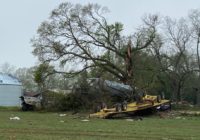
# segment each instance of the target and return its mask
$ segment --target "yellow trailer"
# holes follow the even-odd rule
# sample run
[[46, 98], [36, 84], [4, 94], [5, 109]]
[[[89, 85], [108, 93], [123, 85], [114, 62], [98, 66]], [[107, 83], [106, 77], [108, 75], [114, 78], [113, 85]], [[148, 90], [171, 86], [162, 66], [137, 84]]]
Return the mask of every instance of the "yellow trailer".
[[131, 114], [136, 112], [139, 111], [147, 109], [154, 109], [158, 107], [168, 106], [168, 108], [171, 108], [171, 105], [169, 100], [161, 99], [157, 96], [145, 95], [139, 103], [137, 102], [133, 102], [126, 105], [126, 106], [119, 109], [119, 108], [117, 109], [116, 107], [112, 108], [106, 108], [106, 107], [102, 109], [98, 112], [91, 114], [90, 113], [90, 117], [105, 118], [109, 118], [115, 115], [120, 114], [127, 114], [131, 113]]

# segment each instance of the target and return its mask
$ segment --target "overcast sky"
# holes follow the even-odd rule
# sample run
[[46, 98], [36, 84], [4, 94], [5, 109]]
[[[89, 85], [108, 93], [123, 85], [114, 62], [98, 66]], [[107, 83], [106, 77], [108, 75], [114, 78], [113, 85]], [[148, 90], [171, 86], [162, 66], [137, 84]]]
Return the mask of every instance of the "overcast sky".
[[[30, 39], [36, 34], [37, 29], [41, 22], [47, 19], [51, 11], [55, 8], [61, 3], [67, 0], [0, 0], [0, 66], [5, 63], [8, 63], [17, 67], [29, 67], [33, 66], [37, 64], [37, 59], [32, 54], [32, 48], [30, 43]], [[200, 0], [68, 0], [68, 2], [85, 4], [90, 3], [97, 3], [101, 5], [109, 8], [110, 12], [108, 17], [110, 22], [118, 21], [124, 23], [125, 33], [132, 33], [137, 26], [141, 23], [141, 17], [145, 14], [153, 13], [158, 13], [164, 16], [169, 16], [173, 18], [178, 18], [182, 17], [187, 16], [189, 10], [194, 9], [200, 8]]]

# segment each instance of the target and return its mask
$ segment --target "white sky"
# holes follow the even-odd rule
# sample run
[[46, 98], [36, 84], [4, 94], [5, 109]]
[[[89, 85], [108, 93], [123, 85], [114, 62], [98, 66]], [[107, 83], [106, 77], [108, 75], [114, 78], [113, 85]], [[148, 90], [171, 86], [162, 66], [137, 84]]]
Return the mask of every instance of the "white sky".
[[[0, 0], [0, 66], [6, 62], [17, 67], [28, 67], [33, 66], [37, 63], [37, 59], [31, 53], [33, 48], [31, 47], [30, 40], [35, 34], [36, 36], [36, 31], [41, 22], [47, 19], [51, 11], [55, 8], [62, 2], [66, 2], [66, 0]], [[68, 2], [77, 3], [87, 4], [88, 2], [93, 3], [97, 3], [103, 6], [107, 6], [110, 11], [108, 18], [109, 21], [113, 22], [118, 21], [124, 23], [125, 33], [133, 33], [135, 28], [140, 25], [141, 21], [141, 17], [145, 14], [153, 13], [158, 13], [164, 16], [169, 16], [173, 18], [177, 18], [187, 16], [188, 10], [200, 8], [200, 0], [68, 0]]]

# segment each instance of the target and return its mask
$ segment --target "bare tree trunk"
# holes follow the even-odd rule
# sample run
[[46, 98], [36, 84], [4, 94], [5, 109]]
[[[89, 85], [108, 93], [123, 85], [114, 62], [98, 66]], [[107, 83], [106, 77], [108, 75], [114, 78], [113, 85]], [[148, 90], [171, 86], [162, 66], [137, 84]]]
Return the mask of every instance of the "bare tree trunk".
[[[199, 67], [198, 72], [198, 81], [200, 81], [200, 61], [199, 50], [200, 36], [200, 29], [199, 29], [197, 41], [197, 45], [196, 49], [197, 53], [197, 57], [198, 69]], [[200, 86], [198, 86], [198, 89], [196, 93], [197, 94], [196, 96], [197, 100], [196, 98], [196, 104], [199, 105], [200, 105]]]
[[[197, 58], [199, 70], [200, 71], [200, 62], [199, 49], [200, 35], [200, 30], [199, 32], [197, 42], [197, 49], [196, 47], [197, 51], [196, 49], [197, 53]], [[199, 74], [199, 80], [200, 78], [200, 73]]]
[[171, 89], [172, 92], [171, 97], [172, 102], [173, 101], [176, 101], [177, 103], [177, 84], [176, 79], [172, 79], [174, 78], [170, 79], [171, 80], [173, 80], [171, 84], [172, 91]]
[[181, 87], [181, 81], [179, 81], [177, 89], [177, 95], [176, 99], [177, 97], [177, 102], [180, 102], [181, 100], [181, 89], [182, 85]]

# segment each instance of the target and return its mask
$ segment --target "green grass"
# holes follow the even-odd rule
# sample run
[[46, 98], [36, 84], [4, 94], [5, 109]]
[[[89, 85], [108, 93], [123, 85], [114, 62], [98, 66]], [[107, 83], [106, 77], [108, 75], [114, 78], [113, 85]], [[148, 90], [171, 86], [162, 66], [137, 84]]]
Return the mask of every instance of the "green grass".
[[[24, 112], [8, 110], [8, 111], [0, 109], [0, 140], [199, 140], [200, 138], [200, 117], [186, 117], [179, 119], [162, 119], [158, 117], [146, 117], [141, 121], [128, 121], [125, 119], [115, 119], [111, 120], [97, 119], [89, 119], [89, 122], [81, 122], [85, 118], [81, 118], [69, 114], [66, 116], [60, 118], [59, 113], [54, 113]], [[22, 119], [18, 121], [8, 119], [12, 116], [17, 116]]]
[[20, 110], [20, 107], [13, 106], [11, 107], [0, 106], [0, 111], [16, 111]]

